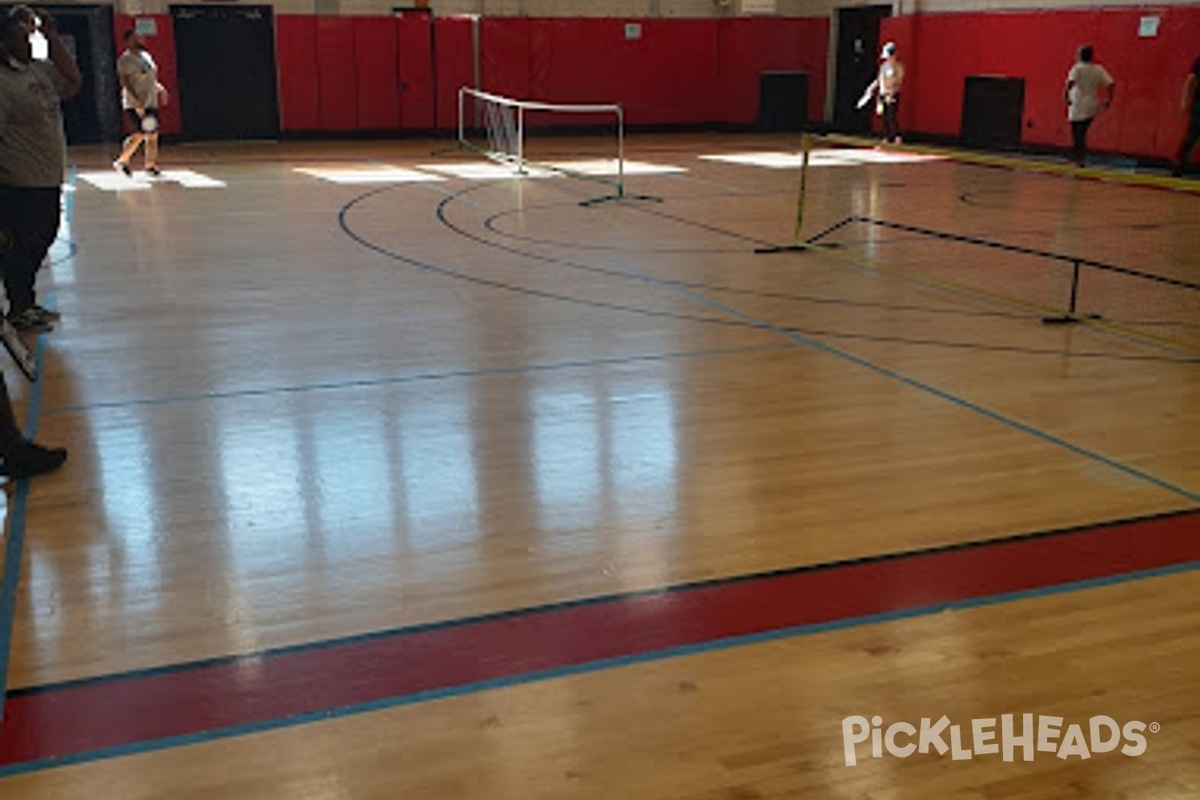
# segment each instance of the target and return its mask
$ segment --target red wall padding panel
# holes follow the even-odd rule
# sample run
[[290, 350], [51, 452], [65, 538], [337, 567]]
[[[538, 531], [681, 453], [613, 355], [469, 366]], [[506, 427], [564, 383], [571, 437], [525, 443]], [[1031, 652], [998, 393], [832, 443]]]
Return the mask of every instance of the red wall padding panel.
[[720, 100], [721, 121], [739, 124], [753, 123], [758, 115], [759, 74], [768, 71], [800, 71], [808, 73], [809, 94], [808, 117], [810, 121], [822, 120], [825, 100], [826, 64], [830, 22], [824, 18], [768, 18], [746, 17], [723, 20], [719, 23], [718, 76], [714, 91]]
[[625, 96], [626, 123], [631, 124], [680, 124], [714, 122], [723, 118], [723, 100], [718, 90], [718, 20], [665, 20], [643, 20], [641, 38], [627, 40], [621, 35], [624, 25], [618, 21], [612, 21], [618, 35], [617, 66]]
[[532, 22], [529, 18], [486, 18], [481, 21], [481, 56], [482, 90], [508, 97], [522, 99], [540, 99], [533, 96], [530, 84], [532, 52], [531, 42]]
[[559, 103], [623, 103], [618, 51], [623, 24], [615, 20], [579, 19], [531, 19], [529, 99]]
[[463, 86], [474, 86], [472, 44], [472, 21], [467, 17], [451, 17], [435, 19], [436, 74], [437, 88], [437, 122], [439, 128], [452, 129], [457, 125], [458, 89]]
[[435, 112], [435, 100], [433, 80], [432, 23], [430, 14], [409, 12], [396, 17], [396, 35], [400, 89], [400, 124], [402, 128], [427, 130], [434, 128]]
[[399, 83], [395, 21], [392, 17], [355, 17], [354, 21], [355, 57], [357, 92], [357, 117], [356, 128], [360, 130], [390, 130], [398, 127], [400, 119]]
[[[909, 70], [901, 121], [906, 128], [917, 132], [956, 136], [960, 130], [964, 80], [968, 75], [997, 74], [1025, 79], [1023, 142], [1068, 147], [1070, 136], [1063, 96], [1065, 79], [1079, 45], [1088, 42], [1096, 47], [1096, 60], [1107, 68], [1118, 84], [1114, 107], [1097, 118], [1089, 134], [1090, 149], [1151, 157], [1172, 156], [1185, 126], [1178, 110], [1180, 89], [1191, 63], [1200, 53], [1200, 6], [1173, 6], [1159, 8], [1101, 9], [1030, 12], [928, 15], [884, 20], [882, 34], [897, 41]], [[1144, 39], [1137, 34], [1141, 16], [1156, 15], [1161, 19], [1158, 37]]]
[[280, 15], [275, 18], [276, 34], [276, 54], [278, 75], [281, 131], [299, 131], [320, 129], [319, 72], [317, 65], [317, 17], [310, 16]]
[[[167, 89], [169, 96], [167, 104], [161, 107], [159, 112], [160, 132], [164, 134], [178, 134], [182, 131], [178, 99], [178, 83], [176, 65], [176, 54], [172, 21], [170, 15], [143, 15], [142, 19], [151, 19], [155, 21], [157, 31], [155, 35], [145, 37], [146, 45], [158, 68], [160, 82]], [[125, 31], [134, 27], [135, 17], [114, 13], [114, 28], [116, 36], [116, 52], [118, 56], [125, 48], [123, 37]], [[124, 128], [127, 132], [132, 130], [131, 124], [123, 119]]]
[[358, 105], [355, 29], [354, 19], [349, 17], [323, 17], [317, 17], [317, 57], [320, 106], [319, 111], [320, 130], [353, 130], [357, 127]]

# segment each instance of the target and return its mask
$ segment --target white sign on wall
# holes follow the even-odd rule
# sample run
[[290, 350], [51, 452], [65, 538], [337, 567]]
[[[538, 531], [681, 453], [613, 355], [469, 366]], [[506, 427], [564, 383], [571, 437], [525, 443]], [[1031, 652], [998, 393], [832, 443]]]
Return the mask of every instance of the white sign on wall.
[[741, 0], [740, 11], [744, 14], [773, 14], [777, 13], [777, 0]]
[[1139, 21], [1139, 25], [1138, 36], [1144, 38], [1150, 38], [1157, 37], [1160, 21], [1160, 16], [1142, 16]]
[[642, 33], [642, 26], [638, 23], [627, 23], [625, 26], [625, 38], [628, 40], [637, 40], [641, 39]]

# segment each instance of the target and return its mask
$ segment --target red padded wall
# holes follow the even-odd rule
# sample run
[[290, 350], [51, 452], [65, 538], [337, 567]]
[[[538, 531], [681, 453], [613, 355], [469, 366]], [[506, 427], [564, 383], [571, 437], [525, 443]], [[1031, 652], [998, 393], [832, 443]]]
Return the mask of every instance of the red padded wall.
[[394, 19], [390, 17], [355, 17], [354, 21], [355, 59], [357, 95], [357, 107], [356, 128], [360, 130], [390, 130], [399, 126], [400, 112], [397, 42]]
[[629, 124], [694, 124], [717, 121], [723, 117], [723, 100], [718, 90], [718, 20], [668, 20], [654, 19], [641, 21], [641, 38], [627, 40], [623, 35], [624, 24], [614, 20], [618, 40], [617, 55], [617, 71], [625, 94], [626, 120]]
[[437, 75], [437, 122], [439, 128], [452, 129], [457, 125], [458, 89], [463, 86], [473, 86], [472, 21], [464, 16], [435, 19], [435, 38]]
[[534, 56], [531, 45], [533, 22], [527, 18], [486, 18], [481, 21], [481, 56], [482, 90], [512, 98], [535, 99], [533, 94], [530, 86], [531, 62]]
[[277, 67], [279, 88], [280, 122], [282, 131], [298, 131], [315, 130], [320, 127], [319, 72], [317, 64], [317, 18], [313, 16], [282, 15], [275, 18]]
[[[1174, 6], [1002, 13], [948, 14], [885, 19], [882, 34], [897, 41], [909, 70], [901, 121], [909, 131], [954, 136], [960, 132], [964, 78], [972, 74], [998, 74], [1025, 79], [1024, 143], [1068, 147], [1070, 136], [1063, 96], [1065, 79], [1079, 45], [1088, 42], [1096, 47], [1096, 59], [1116, 78], [1117, 90], [1114, 108], [1098, 117], [1089, 134], [1089, 148], [1138, 156], [1165, 157], [1172, 155], [1185, 126], [1178, 109], [1180, 89], [1191, 63], [1200, 52], [1200, 6]], [[1144, 38], [1138, 36], [1139, 19], [1152, 14], [1161, 18], [1158, 37]]]
[[317, 54], [319, 98], [319, 122], [321, 130], [344, 131], [356, 129], [358, 117], [358, 93], [354, 19], [349, 17], [323, 17], [317, 17]]
[[406, 12], [396, 18], [396, 37], [400, 86], [399, 124], [404, 128], [428, 130], [434, 127], [435, 88], [433, 84], [432, 21], [430, 14], [417, 12]]
[[[178, 99], [178, 83], [176, 65], [176, 51], [171, 17], [167, 15], [142, 15], [142, 19], [151, 19], [155, 21], [157, 31], [155, 35], [145, 37], [146, 47], [158, 67], [159, 81], [167, 90], [169, 95], [167, 104], [162, 106], [159, 112], [160, 132], [164, 134], [178, 134], [182, 131]], [[115, 45], [118, 56], [125, 49], [123, 37], [125, 31], [135, 26], [135, 17], [121, 14], [114, 14]], [[132, 130], [131, 124], [123, 119], [124, 129], [128, 132]]]
[[809, 94], [808, 117], [812, 122], [822, 120], [825, 100], [826, 66], [830, 22], [825, 18], [768, 18], [748, 17], [723, 20], [719, 23], [718, 76], [714, 89], [721, 102], [722, 121], [738, 124], [750, 124], [758, 117], [759, 74], [766, 71], [802, 71], [808, 73]]
[[531, 99], [560, 103], [622, 103], [617, 51], [620, 44], [619, 32], [624, 28], [615, 20], [579, 19], [531, 19], [529, 95]]

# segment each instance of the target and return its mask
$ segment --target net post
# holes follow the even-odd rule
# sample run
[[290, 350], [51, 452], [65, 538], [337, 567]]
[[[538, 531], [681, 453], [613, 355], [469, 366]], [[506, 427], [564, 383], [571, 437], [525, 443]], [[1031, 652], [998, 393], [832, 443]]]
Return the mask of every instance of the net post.
[[517, 165], [519, 174], [526, 174], [524, 156], [524, 106], [517, 105]]
[[617, 188], [618, 198], [624, 198], [624, 131], [623, 108], [619, 103], [616, 108], [618, 127], [618, 184]]
[[1076, 313], [1077, 309], [1077, 298], [1081, 263], [1079, 259], [1072, 259], [1073, 266], [1070, 296], [1068, 309], [1065, 314], [1055, 317], [1047, 317], [1042, 320], [1043, 324], [1075, 324], [1081, 322]]
[[812, 137], [808, 132], [804, 132], [801, 139], [802, 147], [802, 161], [798, 195], [796, 227], [794, 234], [794, 243], [799, 244], [801, 240], [801, 231], [803, 222], [806, 193], [806, 187], [812, 141]]
[[464, 120], [465, 94], [465, 87], [460, 87], [458, 91], [458, 136], [459, 146], [462, 147], [465, 142]]
[[[784, 246], [776, 246], [756, 248], [754, 252], [759, 254], [766, 253], [793, 252], [807, 250], [813, 240], [806, 242], [801, 240], [801, 232], [803, 223], [807, 178], [809, 168], [810, 154], [812, 147], [812, 136], [808, 131], [804, 131], [801, 138], [802, 159], [798, 192], [796, 221], [792, 245]], [[819, 238], [830, 231], [826, 230], [814, 238]], [[846, 224], [850, 220], [845, 220], [836, 227]]]

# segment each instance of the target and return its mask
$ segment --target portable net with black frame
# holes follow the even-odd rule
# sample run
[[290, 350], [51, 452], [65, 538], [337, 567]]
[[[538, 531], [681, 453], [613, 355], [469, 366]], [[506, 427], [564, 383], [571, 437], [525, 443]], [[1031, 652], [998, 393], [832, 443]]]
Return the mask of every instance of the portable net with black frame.
[[554, 173], [583, 181], [598, 183], [609, 188], [610, 193], [584, 201], [581, 206], [616, 200], [659, 200], [650, 196], [629, 194], [625, 184], [625, 124], [623, 107], [619, 104], [564, 104], [515, 99], [461, 86], [458, 97], [458, 145], [512, 168], [514, 174]]
[[[802, 157], [793, 244], [757, 248], [757, 253], [781, 253], [841, 247], [837, 234], [849, 234], [866, 229], [889, 231], [904, 236], [892, 245], [894, 255], [885, 271], [1027, 309], [1048, 325], [1084, 323], [1200, 357], [1200, 284], [1165, 272], [1116, 264], [1072, 254], [1031, 247], [865, 215], [852, 214], [811, 235], [803, 236], [811, 152], [822, 144], [853, 150], [857, 141], [844, 136], [817, 137], [805, 133], [801, 140]], [[922, 256], [932, 241], [961, 250], [963, 257], [930, 259]], [[973, 158], [963, 161], [1021, 169], [1027, 162], [1007, 158], [1001, 165]], [[1082, 173], [1078, 168], [1047, 169], [1043, 163], [1031, 164], [1037, 172]], [[930, 153], [933, 148], [897, 147], [896, 152]], [[955, 160], [957, 154], [938, 151], [939, 157]]]

